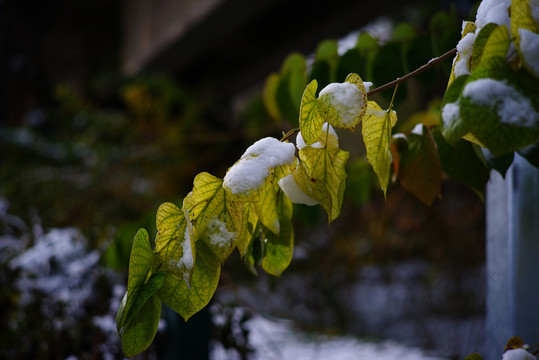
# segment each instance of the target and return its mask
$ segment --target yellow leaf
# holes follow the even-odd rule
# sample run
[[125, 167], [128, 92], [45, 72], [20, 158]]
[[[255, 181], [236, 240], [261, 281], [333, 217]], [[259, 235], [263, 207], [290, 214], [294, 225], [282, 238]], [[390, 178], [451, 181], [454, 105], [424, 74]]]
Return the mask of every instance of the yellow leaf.
[[396, 122], [397, 118], [395, 111], [383, 111], [375, 102], [369, 101], [369, 105], [366, 113], [363, 119], [362, 134], [367, 153], [367, 159], [373, 168], [379, 180], [380, 186], [386, 196], [387, 187], [389, 180], [391, 157], [390, 145], [391, 139], [391, 129]]
[[204, 172], [195, 177], [192, 195], [192, 207], [190, 211], [191, 220], [198, 235], [215, 254], [219, 259], [223, 263], [235, 247], [242, 221], [242, 208], [241, 204], [231, 201], [228, 197], [226, 192], [222, 186], [224, 181], [208, 173]]
[[188, 285], [193, 271], [195, 255], [195, 239], [189, 230], [186, 219], [182, 210], [172, 203], [164, 203], [159, 207], [156, 217], [157, 234], [155, 251], [168, 271], [181, 278], [182, 278]]
[[337, 148], [322, 147], [324, 148], [316, 148], [308, 146], [299, 150], [300, 164], [293, 173], [294, 179], [304, 193], [313, 199], [320, 202], [328, 215], [329, 222], [334, 220], [339, 216], [344, 193], [346, 176], [345, 165], [350, 154]]
[[242, 218], [243, 222], [240, 228], [240, 232], [238, 236], [237, 247], [239, 251], [241, 256], [243, 257], [248, 248], [249, 244], [255, 233], [254, 233], [258, 223], [258, 218], [255, 212], [254, 203], [246, 203], [243, 207], [243, 216]]
[[299, 120], [300, 128], [304, 140], [307, 145], [314, 143], [318, 138], [321, 131], [324, 120], [319, 112], [318, 101], [316, 97], [317, 83], [316, 78], [308, 84], [303, 94], [300, 107], [300, 116]]

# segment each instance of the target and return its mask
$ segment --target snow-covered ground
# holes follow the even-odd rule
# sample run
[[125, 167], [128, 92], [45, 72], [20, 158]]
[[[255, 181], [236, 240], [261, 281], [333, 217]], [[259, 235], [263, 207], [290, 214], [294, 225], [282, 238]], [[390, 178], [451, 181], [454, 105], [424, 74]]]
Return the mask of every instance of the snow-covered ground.
[[[372, 342], [360, 340], [356, 338], [347, 336], [333, 336], [302, 332], [294, 329], [290, 321], [278, 319], [271, 319], [256, 315], [246, 323], [249, 333], [249, 344], [254, 350], [250, 358], [254, 360], [299, 360], [336, 359], [340, 360], [355, 359], [402, 360], [435, 360], [444, 358], [429, 354], [421, 350], [405, 346], [393, 341]], [[211, 360], [229, 360], [242, 359], [234, 350], [227, 350], [219, 343], [214, 343], [211, 354]]]

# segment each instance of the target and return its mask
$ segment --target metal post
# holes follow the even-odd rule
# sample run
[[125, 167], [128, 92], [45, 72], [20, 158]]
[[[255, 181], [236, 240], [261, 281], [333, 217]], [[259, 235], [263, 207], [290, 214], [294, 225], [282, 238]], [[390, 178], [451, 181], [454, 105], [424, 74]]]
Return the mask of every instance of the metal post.
[[498, 173], [493, 171], [487, 189], [486, 213], [487, 259], [487, 360], [501, 360], [503, 350], [506, 342], [512, 336], [520, 336], [525, 343], [534, 344], [539, 343], [539, 170], [531, 165], [523, 157], [516, 156], [504, 179]]

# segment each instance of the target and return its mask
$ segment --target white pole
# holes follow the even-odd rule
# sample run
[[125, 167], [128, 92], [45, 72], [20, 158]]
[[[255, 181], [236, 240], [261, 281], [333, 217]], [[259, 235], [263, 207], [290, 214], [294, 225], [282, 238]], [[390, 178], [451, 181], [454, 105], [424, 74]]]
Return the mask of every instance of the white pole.
[[487, 256], [487, 353], [485, 359], [490, 360], [501, 360], [503, 350], [506, 342], [512, 336], [519, 336], [530, 345], [539, 343], [539, 170], [531, 165], [523, 157], [516, 156], [504, 179], [495, 170], [491, 174], [491, 179], [487, 187], [486, 216]]

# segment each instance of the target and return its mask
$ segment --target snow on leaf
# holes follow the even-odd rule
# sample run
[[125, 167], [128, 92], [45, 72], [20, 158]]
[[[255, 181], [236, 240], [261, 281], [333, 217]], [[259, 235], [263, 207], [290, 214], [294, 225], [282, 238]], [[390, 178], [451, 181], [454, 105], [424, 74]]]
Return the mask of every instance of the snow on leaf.
[[320, 91], [318, 101], [318, 110], [326, 122], [335, 127], [352, 130], [358, 125], [366, 111], [367, 103], [366, 90], [360, 77], [356, 74], [350, 74], [344, 83], [332, 83], [328, 85]]
[[194, 267], [195, 249], [194, 244], [196, 240], [189, 231], [188, 222], [182, 210], [172, 203], [164, 203], [159, 207], [156, 218], [157, 231], [155, 251], [167, 270], [182, 278], [188, 285]]
[[196, 258], [195, 265], [191, 280], [191, 287], [188, 287], [181, 277], [176, 276], [172, 273], [168, 273], [161, 288], [157, 294], [160, 300], [165, 304], [181, 315], [186, 321], [193, 315], [206, 306], [212, 297], [216, 289], [220, 276], [221, 262], [209, 247], [202, 241], [196, 241]]
[[238, 161], [230, 168], [225, 176], [223, 186], [231, 195], [235, 201], [244, 202], [253, 202], [257, 201], [261, 194], [261, 190], [267, 181], [273, 181], [274, 171], [275, 167], [285, 167], [295, 163], [295, 147], [292, 143], [283, 142], [271, 137], [267, 137], [258, 141], [249, 147]]
[[242, 204], [233, 201], [223, 187], [223, 181], [208, 173], [201, 173], [196, 176], [192, 193], [192, 207], [190, 211], [191, 220], [194, 225], [195, 231], [198, 235], [215, 254], [223, 263], [233, 250], [236, 245], [237, 235], [240, 230], [242, 222]]
[[367, 158], [378, 178], [381, 187], [385, 196], [389, 180], [391, 157], [390, 145], [391, 135], [391, 130], [397, 119], [395, 111], [384, 111], [374, 101], [369, 101], [369, 106], [363, 119], [362, 134], [367, 153]]

